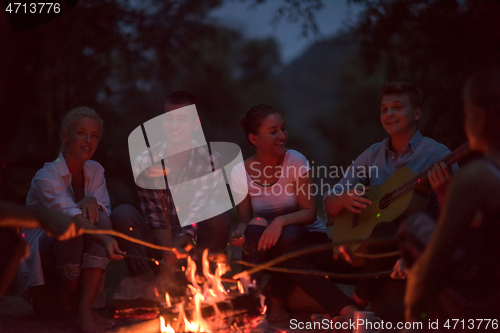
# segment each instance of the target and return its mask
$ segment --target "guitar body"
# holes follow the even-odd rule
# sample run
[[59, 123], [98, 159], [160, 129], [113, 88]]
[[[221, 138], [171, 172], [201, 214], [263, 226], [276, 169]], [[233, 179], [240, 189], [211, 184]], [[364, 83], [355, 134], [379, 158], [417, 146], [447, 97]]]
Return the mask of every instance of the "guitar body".
[[[387, 194], [416, 176], [410, 168], [402, 168], [396, 172], [381, 185], [377, 186], [371, 186], [369, 191], [365, 192], [367, 196], [373, 203], [364, 209], [358, 215], [345, 208], [336, 218], [334, 224], [332, 238], [332, 242], [340, 242], [366, 238], [370, 236], [375, 226], [381, 222], [390, 222], [413, 212], [426, 210], [428, 203], [428, 197], [419, 191], [413, 190], [408, 192], [389, 204], [385, 204], [388, 200]], [[367, 248], [367, 244], [354, 244], [348, 247], [353, 253], [366, 253]], [[360, 267], [363, 263], [363, 258], [354, 256], [353, 266]]]

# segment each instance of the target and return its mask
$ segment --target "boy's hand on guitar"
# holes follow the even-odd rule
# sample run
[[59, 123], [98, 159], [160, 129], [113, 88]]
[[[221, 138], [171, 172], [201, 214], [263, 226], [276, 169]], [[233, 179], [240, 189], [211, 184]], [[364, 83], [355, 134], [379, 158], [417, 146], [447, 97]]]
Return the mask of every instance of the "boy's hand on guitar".
[[434, 190], [441, 198], [445, 196], [448, 186], [452, 177], [450, 170], [444, 162], [439, 162], [430, 170], [428, 174], [429, 182]]
[[[341, 194], [339, 198], [341, 203], [343, 207], [355, 213], [361, 213], [361, 209], [365, 208], [372, 203], [370, 200], [363, 196], [357, 195], [355, 190], [351, 190], [345, 192]], [[365, 187], [365, 193], [369, 191], [369, 187]]]

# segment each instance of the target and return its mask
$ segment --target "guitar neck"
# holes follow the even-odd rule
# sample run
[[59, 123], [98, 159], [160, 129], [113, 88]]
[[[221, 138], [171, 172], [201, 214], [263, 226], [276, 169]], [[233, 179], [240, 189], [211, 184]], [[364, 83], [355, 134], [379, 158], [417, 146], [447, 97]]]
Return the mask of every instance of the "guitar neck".
[[[432, 165], [426, 169], [413, 178], [403, 184], [390, 192], [391, 196], [395, 200], [405, 194], [412, 190], [419, 185], [424, 183], [428, 181], [428, 172], [435, 166]], [[438, 162], [443, 162], [449, 167], [460, 160], [466, 156], [470, 153], [469, 143], [466, 143], [448, 155]]]

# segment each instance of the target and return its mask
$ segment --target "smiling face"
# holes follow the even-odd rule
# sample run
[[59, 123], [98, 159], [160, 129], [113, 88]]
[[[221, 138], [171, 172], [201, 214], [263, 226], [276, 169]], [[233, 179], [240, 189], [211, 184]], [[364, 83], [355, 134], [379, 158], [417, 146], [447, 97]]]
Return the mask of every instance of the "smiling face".
[[190, 143], [193, 138], [193, 134], [200, 126], [199, 120], [193, 112], [186, 111], [186, 109], [180, 110], [182, 108], [189, 105], [179, 105], [166, 103], [165, 111], [163, 127], [166, 135], [167, 141], [169, 145], [178, 145]]
[[390, 95], [384, 95], [381, 100], [380, 109], [380, 119], [383, 127], [390, 136], [406, 134], [411, 133], [416, 131], [418, 121], [421, 115], [421, 108], [413, 108], [408, 94], [392, 94]]
[[249, 139], [256, 147], [259, 151], [265, 154], [284, 154], [286, 151], [285, 147], [288, 137], [286, 125], [282, 117], [279, 113], [273, 113], [268, 116], [262, 121], [262, 125], [260, 126], [256, 135], [252, 134], [249, 135]]
[[100, 126], [100, 122], [94, 118], [84, 116], [76, 121], [74, 125], [69, 127], [66, 131], [62, 133], [62, 138], [64, 145], [64, 151], [67, 157], [74, 158], [78, 160], [87, 161], [91, 159], [95, 152], [99, 142], [101, 129]]

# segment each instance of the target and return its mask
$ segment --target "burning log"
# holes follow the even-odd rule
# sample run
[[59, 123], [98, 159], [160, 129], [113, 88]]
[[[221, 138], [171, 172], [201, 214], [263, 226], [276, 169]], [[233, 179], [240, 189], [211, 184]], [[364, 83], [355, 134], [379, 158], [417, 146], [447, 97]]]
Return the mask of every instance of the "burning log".
[[[110, 314], [113, 318], [126, 319], [151, 319], [156, 318], [161, 314], [165, 316], [170, 316], [174, 314], [175, 307], [167, 308], [163, 302], [139, 298], [132, 300], [114, 300], [110, 303], [109, 310]], [[246, 313], [251, 316], [259, 315], [261, 310], [260, 296], [252, 294], [244, 294], [231, 297], [224, 301], [215, 303], [217, 307], [222, 314], [227, 313], [227, 317], [236, 314], [241, 314]], [[215, 314], [214, 307], [210, 305], [204, 305], [201, 310], [204, 318], [212, 318]], [[171, 299], [173, 304], [182, 303], [188, 304], [189, 299], [186, 295], [182, 297], [172, 297]], [[190, 320], [191, 311], [189, 308], [185, 313]]]
[[[246, 277], [238, 281], [238, 289], [241, 294], [233, 293], [228, 293], [222, 282], [222, 277], [227, 271], [226, 262], [228, 257], [220, 256], [209, 258], [208, 250], [205, 250], [202, 257], [203, 279], [197, 274], [197, 266], [194, 260], [188, 257], [185, 272], [185, 276], [187, 280], [187, 293], [173, 298], [167, 293], [165, 297], [165, 302], [144, 299], [126, 300], [115, 300], [110, 308], [114, 318], [131, 319], [152, 319], [139, 324], [121, 328], [115, 332], [125, 333], [130, 332], [172, 332], [202, 332], [231, 329], [233, 327], [254, 327], [262, 321], [262, 315], [265, 311], [264, 299], [250, 283]], [[211, 273], [210, 259], [216, 262], [215, 273]]]
[[[261, 301], [259, 295], [249, 294], [245, 294], [243, 295], [237, 295], [220, 302], [215, 303], [216, 308], [212, 305], [205, 305], [201, 307], [201, 312], [204, 319], [211, 319], [218, 315], [224, 318], [235, 316], [244, 315], [251, 317], [256, 317], [261, 315]], [[178, 315], [166, 309], [159, 311], [165, 318], [172, 318]], [[187, 319], [192, 320], [193, 318], [193, 310], [187, 310], [186, 315]]]
[[[160, 333], [160, 323], [158, 317], [163, 316], [165, 321], [173, 326], [179, 320], [179, 315], [178, 308], [165, 308], [162, 302], [153, 301], [141, 299], [127, 301], [121, 300], [114, 303], [114, 317], [124, 319], [152, 319], [125, 327], [118, 328], [112, 332], [116, 333], [149, 332]], [[213, 305], [203, 305], [201, 308], [201, 313], [203, 320], [208, 321], [218, 320], [224, 322], [224, 326], [229, 327], [234, 322], [238, 323], [249, 322], [262, 316], [261, 297], [256, 293], [251, 294], [247, 294], [231, 296], [224, 301], [217, 302]], [[185, 318], [189, 321], [195, 320], [195, 309], [187, 309], [184, 313]], [[146, 313], [152, 317], [145, 317]]]

